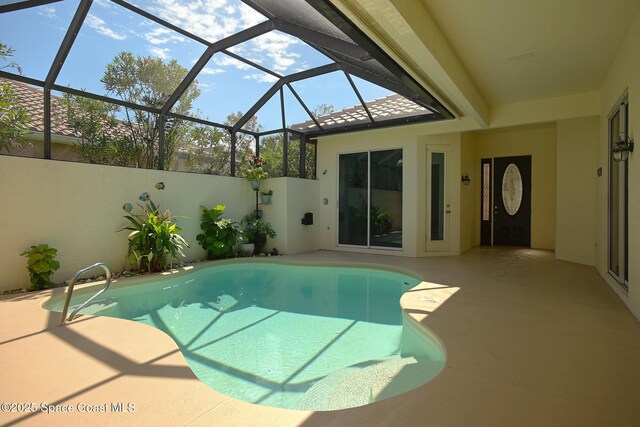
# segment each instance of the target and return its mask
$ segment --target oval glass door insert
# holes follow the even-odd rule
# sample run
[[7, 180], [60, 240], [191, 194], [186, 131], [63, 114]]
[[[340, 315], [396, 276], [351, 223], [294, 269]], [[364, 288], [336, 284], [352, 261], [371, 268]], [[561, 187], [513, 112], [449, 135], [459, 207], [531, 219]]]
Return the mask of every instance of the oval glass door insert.
[[518, 168], [515, 164], [512, 163], [507, 166], [503, 176], [502, 187], [502, 197], [504, 206], [507, 213], [512, 216], [516, 214], [520, 207], [522, 200], [523, 185], [522, 184], [522, 177]]

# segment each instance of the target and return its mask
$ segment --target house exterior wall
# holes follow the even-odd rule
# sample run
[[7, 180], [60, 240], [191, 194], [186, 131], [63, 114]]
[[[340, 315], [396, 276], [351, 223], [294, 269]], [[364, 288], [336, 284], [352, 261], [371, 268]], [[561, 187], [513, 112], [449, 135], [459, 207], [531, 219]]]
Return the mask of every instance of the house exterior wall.
[[[460, 254], [460, 142], [461, 134], [457, 132], [451, 133], [447, 132], [451, 124], [443, 127], [433, 124], [436, 126], [422, 125], [387, 128], [372, 131], [358, 132], [322, 137], [318, 143], [318, 160], [317, 164], [319, 188], [319, 200], [327, 198], [327, 204], [322, 204], [318, 207], [321, 242], [321, 249], [384, 254], [398, 256], [419, 256]], [[389, 149], [403, 149], [403, 196], [402, 205], [403, 251], [393, 250], [358, 248], [339, 246], [337, 242], [338, 155], [348, 153], [366, 151], [388, 150]], [[426, 199], [427, 181], [426, 176], [427, 146], [446, 147], [449, 151], [449, 157], [447, 178], [450, 185], [451, 214], [449, 218], [450, 246], [449, 251], [437, 252], [427, 252], [425, 246]]]
[[[629, 307], [636, 317], [640, 318], [640, 265], [637, 261], [640, 255], [640, 154], [637, 146], [640, 142], [640, 53], [640, 14], [638, 14], [630, 28], [626, 38], [620, 47], [602, 88], [602, 100], [598, 144], [598, 167], [603, 167], [603, 178], [598, 180], [597, 222], [598, 226], [597, 253], [597, 268], [602, 276]], [[608, 186], [607, 176], [609, 171], [607, 130], [609, 114], [625, 92], [628, 92], [629, 102], [629, 135], [636, 140], [636, 151], [629, 156], [628, 164], [629, 176], [629, 195], [628, 206], [629, 228], [629, 279], [628, 292], [624, 291], [608, 274], [608, 238], [607, 234]]]
[[[477, 132], [475, 136], [476, 150], [476, 167], [479, 171], [481, 158], [489, 158], [532, 155], [531, 247], [541, 249], [555, 249], [556, 240], [556, 128], [555, 123]], [[480, 201], [478, 188], [476, 202], [476, 222], [480, 217]], [[475, 230], [475, 241], [478, 245], [480, 241], [480, 229], [478, 225]]]
[[467, 174], [470, 179], [469, 185], [461, 185], [460, 201], [461, 205], [460, 214], [460, 251], [463, 252], [479, 244], [479, 238], [476, 243], [476, 233], [479, 237], [480, 206], [479, 204], [480, 196], [480, 184], [481, 174], [479, 160], [476, 151], [475, 133], [471, 132], [466, 132], [461, 134], [461, 176]]
[[556, 258], [563, 260], [594, 266], [596, 262], [596, 214], [597, 194], [596, 190], [598, 181], [606, 178], [597, 176], [597, 155], [599, 124], [599, 116], [594, 116], [578, 119], [562, 120], [557, 122], [557, 168], [556, 207]]

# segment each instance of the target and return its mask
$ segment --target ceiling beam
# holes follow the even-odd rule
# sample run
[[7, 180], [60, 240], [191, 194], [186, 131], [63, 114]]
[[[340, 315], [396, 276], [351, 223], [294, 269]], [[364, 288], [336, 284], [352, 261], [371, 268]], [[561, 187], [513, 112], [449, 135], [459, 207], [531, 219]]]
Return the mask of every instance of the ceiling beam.
[[201, 71], [207, 64], [213, 55], [218, 52], [249, 40], [273, 30], [275, 25], [270, 21], [266, 21], [261, 23], [213, 43], [209, 46], [187, 74], [170, 97], [165, 103], [161, 110], [161, 114], [166, 114], [177, 102], [189, 86]]
[[28, 0], [26, 1], [21, 1], [8, 4], [0, 6], [0, 14], [30, 8], [44, 5], [61, 1], [62, 0]]
[[285, 84], [329, 73], [340, 70], [340, 68], [338, 64], [333, 63], [296, 73], [283, 77], [270, 88], [238, 121], [233, 127], [233, 132], [236, 132], [242, 128], [279, 89]]

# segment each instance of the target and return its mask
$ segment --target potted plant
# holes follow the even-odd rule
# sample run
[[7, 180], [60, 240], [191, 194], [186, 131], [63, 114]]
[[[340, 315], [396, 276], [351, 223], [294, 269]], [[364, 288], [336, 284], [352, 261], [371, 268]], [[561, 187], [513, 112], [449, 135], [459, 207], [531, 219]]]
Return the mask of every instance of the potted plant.
[[243, 175], [247, 180], [251, 182], [252, 189], [255, 191], [259, 190], [260, 182], [263, 180], [269, 178], [269, 174], [263, 169], [264, 161], [260, 158], [253, 155], [253, 153], [249, 153], [249, 161], [250, 165], [247, 170], [244, 171]]
[[271, 202], [271, 198], [273, 194], [273, 190], [269, 189], [270, 190], [262, 191], [261, 194], [261, 198], [262, 204], [270, 204]]
[[241, 222], [245, 227], [244, 231], [244, 235], [248, 238], [249, 242], [255, 244], [254, 254], [258, 254], [262, 253], [268, 238], [273, 238], [277, 235], [270, 224], [263, 222], [256, 218], [255, 212], [244, 216]]
[[200, 229], [204, 231], [196, 236], [198, 243], [207, 251], [208, 259], [215, 259], [232, 257], [234, 254], [234, 249], [236, 245], [241, 238], [241, 233], [236, 222], [228, 219], [218, 219], [227, 206], [222, 205], [218, 205], [211, 210], [201, 205], [202, 213]]

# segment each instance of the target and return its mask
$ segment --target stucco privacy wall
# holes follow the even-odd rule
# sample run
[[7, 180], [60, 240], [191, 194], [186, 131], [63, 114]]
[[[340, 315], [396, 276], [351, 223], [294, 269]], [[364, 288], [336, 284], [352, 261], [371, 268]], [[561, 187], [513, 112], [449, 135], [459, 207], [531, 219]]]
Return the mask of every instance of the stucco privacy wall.
[[[135, 205], [140, 194], [147, 191], [162, 209], [169, 208], [174, 216], [186, 216], [178, 219], [179, 226], [184, 230], [182, 234], [192, 247], [186, 250], [187, 260], [204, 258], [205, 254], [194, 238], [200, 231], [200, 205], [211, 207], [217, 204], [227, 205], [224, 217], [238, 220], [255, 208], [255, 197], [247, 180], [239, 178], [136, 169], [4, 156], [0, 156], [0, 190], [3, 219], [0, 223], [0, 289], [12, 289], [29, 286], [26, 259], [18, 254], [35, 244], [47, 243], [58, 249], [58, 259], [62, 264], [61, 268], [52, 278], [56, 282], [67, 280], [79, 269], [98, 261], [106, 262], [115, 272], [123, 269], [127, 248], [127, 232], [115, 232], [126, 225], [121, 207], [126, 201]], [[277, 221], [281, 216], [278, 210], [286, 210], [287, 178], [264, 181], [263, 186], [269, 188], [274, 180], [274, 204], [265, 208], [265, 220], [272, 222], [279, 238], [286, 242], [302, 236], [310, 239], [307, 243], [289, 245], [297, 251], [315, 247], [307, 229], [288, 239], [288, 225]], [[292, 203], [298, 202], [306, 208], [316, 199], [306, 186], [315, 186], [313, 181], [296, 180], [290, 191]], [[167, 188], [161, 191], [155, 189], [154, 185], [162, 180]], [[287, 253], [286, 245], [278, 249]]]
[[[598, 149], [599, 167], [603, 167], [603, 178], [598, 180], [598, 195], [597, 212], [598, 234], [597, 267], [599, 272], [630, 308], [636, 317], [640, 318], [640, 253], [640, 151], [638, 147], [640, 141], [640, 12], [635, 18], [624, 41], [620, 47], [603, 86], [601, 96], [603, 113], [601, 117]], [[621, 288], [608, 274], [607, 255], [608, 239], [607, 234], [608, 184], [607, 178], [609, 169], [607, 132], [609, 114], [627, 90], [629, 98], [629, 132], [636, 142], [636, 151], [630, 155], [628, 162], [629, 174], [629, 195], [628, 206], [629, 228], [629, 287], [627, 295]]]
[[597, 177], [597, 154], [599, 117], [595, 116], [580, 119], [562, 120], [557, 122], [557, 177], [556, 210], [556, 259], [564, 260], [594, 266], [596, 255], [596, 196], [597, 181], [607, 177]]
[[[447, 177], [450, 183], [450, 193], [451, 209], [449, 228], [450, 232], [450, 250], [439, 254], [458, 254], [460, 249], [460, 214], [459, 210], [460, 190], [460, 133], [447, 133], [427, 135], [430, 133], [445, 132], [455, 126], [460, 127], [461, 122], [451, 122], [444, 125], [435, 124], [398, 127], [323, 137], [318, 143], [318, 158], [317, 165], [319, 185], [319, 200], [327, 198], [327, 205], [322, 204], [318, 207], [321, 244], [323, 249], [365, 252], [414, 257], [434, 254], [425, 252], [426, 175], [427, 145], [436, 145], [448, 148], [450, 157]], [[389, 149], [403, 149], [403, 200], [402, 204], [403, 250], [384, 250], [341, 247], [337, 246], [338, 154], [366, 151], [387, 150]]]
[[[276, 237], [267, 244], [271, 248], [275, 247], [282, 253], [291, 254], [316, 250], [320, 249], [320, 238], [319, 211], [320, 207], [319, 190], [319, 182], [315, 180], [292, 178], [272, 178], [262, 183], [261, 190], [272, 189], [274, 193], [271, 204], [262, 206], [264, 213], [264, 221], [270, 223], [277, 233]], [[302, 225], [301, 220], [306, 212], [314, 213], [314, 225]]]
[[[556, 127], [554, 123], [522, 127], [476, 132], [475, 136], [477, 163], [479, 169], [480, 159], [513, 156], [532, 155], [532, 198], [531, 229], [531, 247], [541, 249], [554, 249], [556, 234]], [[478, 245], [480, 241], [480, 227], [475, 227], [475, 241]], [[480, 217], [480, 201], [479, 196], [476, 200], [476, 218]]]

